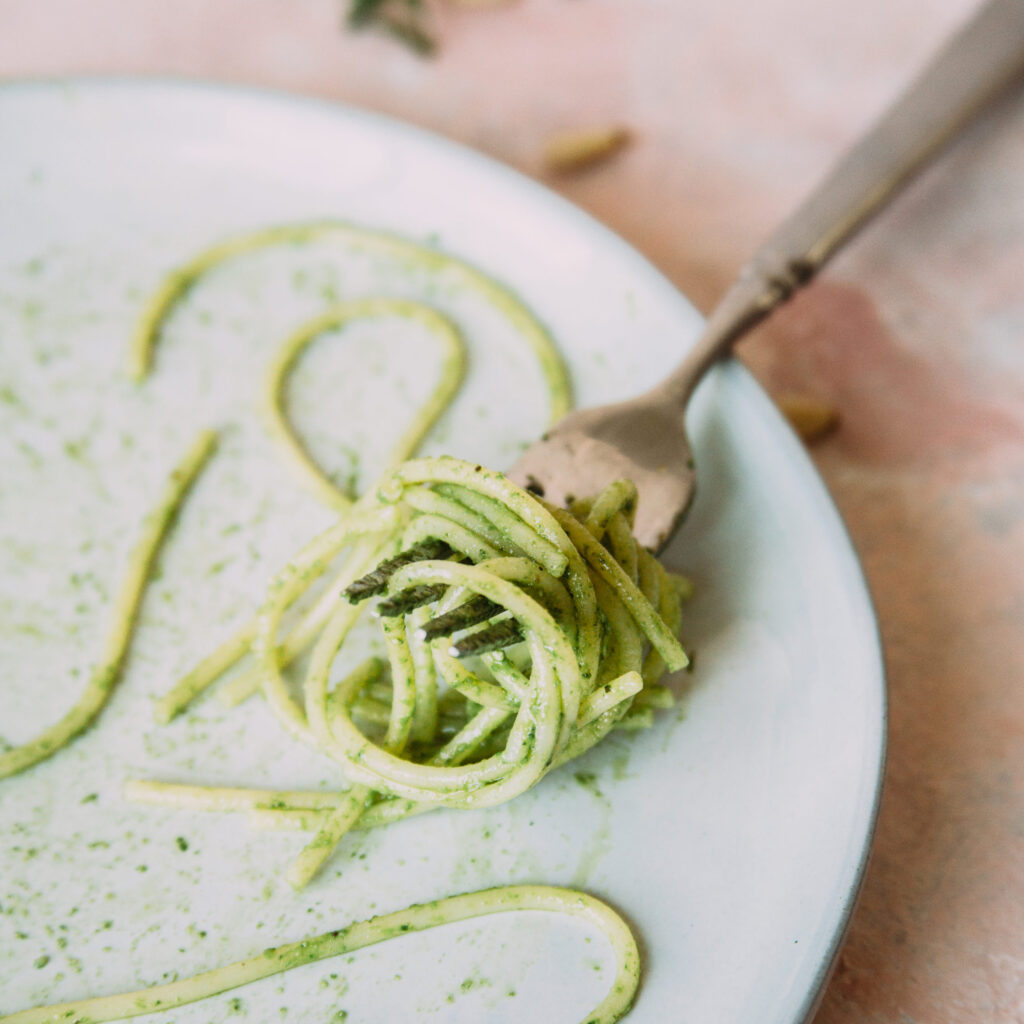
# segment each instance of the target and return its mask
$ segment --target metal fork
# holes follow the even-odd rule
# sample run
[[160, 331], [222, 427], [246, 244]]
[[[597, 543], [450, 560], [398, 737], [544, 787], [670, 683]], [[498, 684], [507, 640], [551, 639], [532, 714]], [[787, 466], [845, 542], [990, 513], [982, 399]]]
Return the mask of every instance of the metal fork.
[[[696, 480], [695, 464], [683, 417], [689, 399], [708, 369], [749, 331], [814, 277], [818, 270], [974, 116], [1024, 75], [1024, 0], [989, 0], [945, 47], [874, 127], [849, 151], [825, 180], [758, 250], [708, 318], [703, 332], [681, 366], [653, 390], [626, 402], [570, 413], [518, 459], [508, 476], [554, 504], [566, 506], [576, 497], [592, 496], [616, 479], [633, 480], [639, 491], [634, 530], [638, 542], [656, 552], [661, 550], [677, 529], [693, 499]], [[468, 612], [443, 626], [464, 628], [474, 622]], [[472, 642], [453, 646], [453, 654], [478, 653]], [[495, 609], [476, 608], [475, 615], [495, 615]], [[488, 631], [469, 636], [490, 643]], [[429, 622], [426, 634], [437, 635]]]
[[1024, 69], [1024, 0], [990, 0], [946, 46], [875, 126], [852, 148], [816, 190], [754, 255], [710, 316], [696, 344], [679, 368], [652, 390], [627, 402], [571, 413], [522, 455], [509, 474], [514, 481], [563, 506], [573, 496], [593, 495], [614, 479], [630, 478], [640, 491], [635, 523], [637, 540], [658, 552], [675, 532], [692, 500], [697, 476], [683, 415], [693, 391], [710, 366], [803, 285], [976, 113], [1020, 78]]

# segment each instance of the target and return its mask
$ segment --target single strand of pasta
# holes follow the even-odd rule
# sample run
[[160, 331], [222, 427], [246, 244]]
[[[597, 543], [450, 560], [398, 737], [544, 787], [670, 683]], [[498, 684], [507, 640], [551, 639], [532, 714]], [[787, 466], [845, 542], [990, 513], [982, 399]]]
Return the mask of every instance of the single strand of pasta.
[[414, 417], [391, 451], [386, 465], [395, 465], [410, 457], [439, 417], [452, 402], [464, 379], [466, 360], [465, 347], [461, 334], [452, 322], [429, 306], [407, 300], [387, 298], [371, 298], [337, 304], [295, 330], [277, 352], [266, 376], [263, 397], [263, 412], [268, 428], [287, 458], [314, 494], [330, 507], [343, 512], [353, 505], [353, 498], [342, 490], [316, 462], [299, 439], [288, 420], [284, 407], [284, 392], [287, 379], [298, 358], [307, 346], [326, 333], [340, 329], [354, 320], [394, 316], [420, 323], [440, 342], [442, 360], [438, 382], [425, 403], [416, 410]]
[[160, 545], [191, 485], [213, 451], [216, 443], [215, 431], [202, 431], [171, 474], [155, 507], [144, 519], [141, 535], [129, 559], [127, 569], [111, 613], [112, 624], [98, 661], [81, 696], [63, 717], [32, 740], [0, 754], [0, 779], [19, 773], [34, 764], [51, 756], [89, 726], [106, 702], [120, 674], [133, 631], [139, 607]]
[[311, 241], [336, 239], [423, 269], [452, 275], [463, 285], [481, 295], [502, 314], [533, 351], [549, 394], [548, 422], [555, 423], [572, 409], [572, 394], [567, 368], [549, 332], [527, 306], [507, 287], [467, 262], [430, 246], [414, 242], [394, 234], [342, 221], [321, 221], [280, 225], [240, 234], [212, 245], [166, 276], [148, 302], [132, 336], [127, 367], [131, 378], [140, 382], [148, 375], [157, 341], [168, 319], [184, 296], [209, 272], [225, 262], [268, 247], [306, 244]]
[[253, 957], [180, 980], [132, 992], [25, 1010], [0, 1018], [3, 1024], [52, 1024], [57, 1021], [76, 1020], [99, 1024], [186, 1005], [298, 966], [349, 953], [407, 933], [496, 913], [525, 910], [553, 912], [573, 916], [598, 929], [610, 944], [616, 963], [616, 973], [607, 996], [584, 1018], [585, 1024], [613, 1024], [629, 1010], [639, 983], [640, 959], [635, 938], [622, 918], [606, 904], [580, 891], [535, 884], [487, 889], [446, 898], [385, 914], [307, 939], [267, 949]]

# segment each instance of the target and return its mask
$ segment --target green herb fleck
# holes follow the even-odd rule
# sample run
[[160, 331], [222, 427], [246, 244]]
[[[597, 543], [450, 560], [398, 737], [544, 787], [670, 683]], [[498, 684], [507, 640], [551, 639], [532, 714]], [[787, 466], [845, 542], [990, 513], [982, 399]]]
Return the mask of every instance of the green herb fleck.
[[430, 56], [436, 49], [437, 44], [428, 27], [428, 13], [422, 0], [351, 0], [346, 20], [349, 27], [356, 30], [374, 27], [383, 30], [421, 56]]
[[84, 438], [76, 441], [66, 440], [63, 446], [66, 454], [71, 458], [77, 461], [81, 461], [85, 453], [87, 442]]

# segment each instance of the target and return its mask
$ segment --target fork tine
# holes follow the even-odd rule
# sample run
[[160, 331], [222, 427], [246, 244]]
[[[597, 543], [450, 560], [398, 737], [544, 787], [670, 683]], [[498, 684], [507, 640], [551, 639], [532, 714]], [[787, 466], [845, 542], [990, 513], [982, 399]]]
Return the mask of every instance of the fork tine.
[[449, 648], [449, 655], [460, 658], [500, 649], [519, 642], [525, 637], [522, 627], [516, 619], [508, 618], [462, 637]]
[[454, 552], [444, 541], [435, 540], [426, 540], [400, 553], [394, 557], [383, 561], [367, 574], [352, 582], [344, 591], [344, 596], [352, 603], [358, 603], [385, 590], [392, 575], [403, 567], [416, 561], [449, 558]]
[[443, 584], [411, 587], [379, 602], [376, 609], [377, 615], [384, 618], [405, 614], [421, 606], [439, 600], [447, 590], [447, 586]]
[[437, 637], [476, 625], [494, 616], [502, 610], [501, 606], [480, 595], [476, 595], [450, 611], [427, 621], [416, 633], [418, 640], [431, 640]]

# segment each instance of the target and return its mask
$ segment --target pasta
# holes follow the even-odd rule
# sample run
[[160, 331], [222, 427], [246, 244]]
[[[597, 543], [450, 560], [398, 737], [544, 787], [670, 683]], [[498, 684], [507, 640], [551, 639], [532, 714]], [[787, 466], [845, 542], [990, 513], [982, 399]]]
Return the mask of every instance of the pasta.
[[319, 240], [339, 241], [430, 272], [449, 274], [464, 287], [481, 295], [502, 313], [534, 353], [549, 391], [549, 418], [555, 422], [572, 408], [571, 390], [565, 366], [550, 335], [528, 308], [506, 287], [466, 262], [432, 247], [391, 234], [340, 221], [325, 221], [275, 226], [235, 236], [208, 248], [168, 276], [150, 299], [137, 326], [130, 345], [128, 371], [133, 380], [142, 381], [150, 371], [154, 350], [162, 328], [178, 303], [201, 278], [222, 264], [251, 252], [274, 246], [296, 246]]
[[203, 431], [171, 474], [163, 495], [143, 523], [142, 534], [129, 560], [129, 564], [111, 615], [112, 624], [97, 665], [93, 670], [81, 697], [60, 720], [31, 741], [0, 753], [0, 779], [16, 774], [53, 755], [91, 724], [106, 702], [119, 676], [130, 641], [136, 616], [150, 573], [161, 543], [192, 483], [214, 450], [217, 436], [211, 431]]
[[[128, 780], [125, 798], [176, 808], [244, 813], [254, 829], [295, 829], [314, 833], [286, 873], [294, 888], [305, 886], [351, 830], [374, 828], [439, 808], [480, 808], [510, 800], [617, 729], [642, 727], [673, 698], [660, 677], [688, 664], [677, 637], [687, 584], [669, 573], [631, 534], [637, 489], [623, 480], [569, 509], [553, 508], [497, 472], [452, 457], [412, 458], [418, 446], [457, 392], [465, 373], [465, 348], [458, 326], [434, 308], [404, 299], [371, 297], [335, 304], [291, 333], [268, 369], [263, 396], [263, 416], [280, 449], [312, 492], [339, 515], [271, 580], [261, 610], [156, 702], [155, 717], [165, 724], [244, 658], [251, 663], [220, 690], [229, 708], [260, 691], [285, 732], [337, 763], [340, 787], [334, 792], [296, 792]], [[354, 320], [386, 316], [411, 319], [427, 329], [443, 353], [439, 382], [393, 451], [383, 478], [361, 498], [342, 491], [308, 454], [288, 421], [283, 396], [288, 375], [310, 342]], [[611, 908], [584, 893], [544, 886], [508, 886], [448, 898], [382, 916], [188, 978], [137, 992], [21, 1011], [0, 1020], [21, 1024], [60, 1020], [107, 1021], [183, 1005], [281, 971], [442, 923], [515, 909], [558, 911], [579, 917], [603, 931], [617, 959], [617, 978], [587, 1024], [617, 1021], [629, 1008], [639, 981], [639, 955], [630, 930]], [[156, 341], [179, 300], [209, 269], [256, 249], [329, 237], [454, 275], [501, 309], [535, 353], [548, 386], [550, 417], [557, 420], [570, 406], [568, 378], [552, 341], [538, 321], [507, 289], [462, 261], [400, 238], [336, 221], [267, 229], [228, 240], [205, 251], [167, 279], [148, 305], [133, 339], [130, 370], [138, 381], [148, 374]], [[190, 450], [146, 526], [115, 609], [114, 630], [85, 694], [64, 719], [33, 742], [0, 755], [0, 779], [48, 756], [92, 722], [117, 676], [154, 554], [189, 485], [213, 450], [215, 436], [205, 431]], [[344, 643], [371, 602], [357, 600], [358, 589], [379, 595], [381, 654], [347, 665]], [[309, 659], [297, 694], [286, 679], [287, 667], [303, 654]], [[480, 649], [463, 659], [460, 644]]]
[[97, 1024], [180, 1007], [296, 967], [348, 953], [405, 934], [471, 918], [510, 911], [536, 910], [561, 913], [576, 917], [600, 930], [611, 945], [618, 966], [609, 994], [585, 1017], [585, 1024], [613, 1024], [629, 1010], [639, 982], [639, 955], [636, 942], [627, 925], [610, 907], [588, 895], [572, 890], [537, 885], [502, 887], [454, 896], [373, 918], [302, 941], [266, 949], [254, 957], [190, 977], [138, 991], [29, 1009], [0, 1018], [6, 1024], [57, 1024], [64, 1021]]
[[302, 326], [284, 343], [267, 376], [264, 398], [264, 417], [270, 430], [292, 462], [304, 475], [310, 489], [329, 505], [343, 512], [351, 506], [352, 498], [341, 491], [308, 455], [289, 425], [282, 406], [282, 392], [288, 372], [303, 349], [321, 335], [344, 326], [352, 320], [392, 315], [417, 322], [426, 327], [442, 344], [443, 358], [438, 384], [394, 448], [389, 461], [397, 463], [411, 456], [438, 417], [451, 402], [460, 387], [465, 371], [465, 353], [461, 336], [454, 324], [429, 306], [397, 299], [367, 299], [337, 305]]
[[[446, 456], [402, 463], [343, 517], [307, 545], [269, 585], [265, 606], [249, 630], [265, 698], [286, 732], [336, 761], [351, 788], [304, 823], [318, 822], [317, 832], [287, 876], [294, 886], [304, 886], [344, 836], [371, 807], [396, 806], [395, 817], [438, 807], [488, 807], [523, 793], [551, 769], [586, 751], [632, 714], [638, 697], [650, 694], [663, 703], [669, 691], [654, 689], [664, 671], [682, 668], [688, 659], [675, 636], [680, 626], [680, 594], [665, 569], [633, 539], [628, 527], [636, 489], [619, 482], [575, 514], [550, 507], [500, 474]], [[374, 657], [332, 684], [332, 666], [365, 605], [349, 603], [342, 589], [373, 565], [428, 539], [445, 543], [456, 557], [409, 562], [389, 577], [385, 600], [438, 587], [431, 605], [381, 619], [387, 663]], [[472, 667], [452, 655], [450, 636], [423, 641], [424, 613], [443, 615], [475, 596], [491, 603], [485, 622], [516, 620], [524, 635], [514, 658], [506, 651], [483, 653]], [[291, 636], [301, 631], [302, 647], [279, 635], [287, 609], [331, 571], [332, 582]], [[482, 498], [520, 528], [483, 536], [465, 525], [465, 511]], [[310, 653], [300, 701], [291, 694], [282, 673], [284, 651]], [[236, 805], [286, 815], [304, 808], [288, 799], [270, 795], [261, 802]], [[185, 789], [151, 791], [136, 783], [129, 792], [138, 799], [158, 791], [160, 802], [194, 799]], [[636, 565], [637, 584], [622, 565]]]

